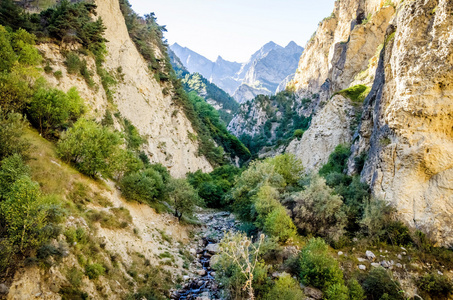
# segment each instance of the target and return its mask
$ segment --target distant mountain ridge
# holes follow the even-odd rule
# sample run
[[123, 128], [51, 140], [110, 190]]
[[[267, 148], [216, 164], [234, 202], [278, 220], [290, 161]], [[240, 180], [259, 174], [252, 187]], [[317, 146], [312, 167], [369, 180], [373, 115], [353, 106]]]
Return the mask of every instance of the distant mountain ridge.
[[273, 42], [269, 42], [252, 55], [246, 63], [231, 62], [226, 60], [219, 56], [215, 62], [212, 61], [186, 47], [183, 47], [176, 43], [170, 47], [183, 65], [190, 73], [199, 73], [224, 90], [231, 95], [237, 102], [242, 103], [252, 99], [259, 94], [263, 94], [267, 95], [274, 94], [285, 79], [294, 74], [297, 68], [299, 59], [304, 49], [294, 42], [290, 42], [285, 48]]

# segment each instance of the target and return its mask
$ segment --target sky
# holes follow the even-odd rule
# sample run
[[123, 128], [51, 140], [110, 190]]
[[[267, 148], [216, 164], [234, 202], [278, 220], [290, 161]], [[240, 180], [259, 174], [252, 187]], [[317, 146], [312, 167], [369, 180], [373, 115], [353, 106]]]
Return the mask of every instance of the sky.
[[226, 60], [241, 62], [246, 62], [251, 55], [270, 40], [282, 46], [286, 46], [291, 40], [303, 47], [316, 30], [319, 22], [333, 11], [334, 0], [195, 0], [129, 0], [135, 12], [141, 15], [154, 12], [160, 25], [166, 25], [168, 32], [164, 34], [170, 45], [176, 42], [214, 61], [219, 55]]

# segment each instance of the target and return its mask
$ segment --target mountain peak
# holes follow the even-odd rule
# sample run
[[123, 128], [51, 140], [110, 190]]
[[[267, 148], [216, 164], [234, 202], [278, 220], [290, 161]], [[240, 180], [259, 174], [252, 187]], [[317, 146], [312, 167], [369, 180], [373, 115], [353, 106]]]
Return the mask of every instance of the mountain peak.
[[286, 47], [284, 48], [293, 48], [300, 47], [298, 44], [293, 41], [290, 41]]

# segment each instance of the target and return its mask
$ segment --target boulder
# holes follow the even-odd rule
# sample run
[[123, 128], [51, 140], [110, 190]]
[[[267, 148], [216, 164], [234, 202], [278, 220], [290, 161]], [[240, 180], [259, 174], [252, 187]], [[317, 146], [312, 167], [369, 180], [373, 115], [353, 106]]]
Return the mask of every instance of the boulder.
[[206, 248], [207, 251], [212, 254], [216, 254], [216, 253], [220, 252], [220, 248], [219, 244], [208, 244]]
[[374, 261], [376, 258], [375, 254], [372, 252], [368, 250], [367, 249], [365, 256], [366, 254], [367, 259], [371, 261]]
[[305, 287], [304, 290], [304, 294], [307, 296], [318, 300], [323, 298], [323, 292], [321, 290], [311, 287]]
[[366, 270], [366, 266], [364, 265], [358, 265], [358, 268], [361, 270]]

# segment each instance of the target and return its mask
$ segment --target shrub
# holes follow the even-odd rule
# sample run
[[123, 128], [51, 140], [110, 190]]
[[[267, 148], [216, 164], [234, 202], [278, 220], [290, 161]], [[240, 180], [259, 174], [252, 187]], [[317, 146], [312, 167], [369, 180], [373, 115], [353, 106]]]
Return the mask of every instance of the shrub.
[[325, 290], [325, 294], [324, 299], [329, 300], [349, 300], [349, 296], [348, 289], [345, 285], [336, 283], [338, 284], [335, 284], [331, 285]]
[[363, 300], [366, 298], [364, 294], [364, 290], [363, 289], [356, 279], [350, 279], [347, 284], [349, 291], [349, 299], [352, 300]]
[[27, 156], [30, 147], [30, 143], [22, 137], [27, 126], [27, 124], [22, 115], [15, 113], [11, 113], [7, 114], [0, 109], [0, 141], [1, 139], [0, 148], [0, 160], [6, 157], [11, 155], [16, 154], [23, 156]]
[[89, 176], [94, 177], [99, 173], [105, 176], [111, 176], [119, 170], [124, 164], [129, 162], [124, 150], [119, 147], [123, 144], [123, 141], [118, 133], [109, 130], [100, 126], [94, 122], [80, 118], [63, 136], [57, 145], [57, 152], [64, 161], [71, 163], [81, 172]]
[[59, 80], [62, 78], [62, 71], [60, 70], [58, 70], [53, 73], [53, 74], [56, 79]]
[[360, 222], [363, 230], [370, 240], [376, 242], [382, 239], [386, 232], [386, 226], [392, 223], [393, 216], [395, 209], [384, 201], [377, 199], [369, 199], [365, 206], [363, 218]]
[[293, 134], [294, 137], [299, 139], [302, 138], [303, 135], [305, 131], [301, 129], [296, 129]]
[[388, 271], [381, 267], [371, 269], [363, 284], [363, 288], [367, 295], [372, 295], [372, 299], [404, 299], [403, 295], [400, 293], [401, 287], [398, 281], [394, 280]]
[[268, 294], [263, 298], [266, 300], [274, 300], [278, 299], [291, 300], [296, 300], [303, 299], [304, 295], [297, 280], [293, 279], [290, 274], [283, 273], [278, 279], [272, 287]]
[[303, 170], [302, 162], [296, 158], [294, 154], [283, 154], [267, 160], [274, 168], [274, 170], [284, 178], [286, 185], [294, 185], [298, 182], [301, 177]]
[[0, 170], [0, 200], [5, 199], [7, 194], [10, 192], [11, 188], [15, 182], [24, 176], [30, 176], [30, 169], [23, 161], [22, 157], [17, 154], [12, 155], [6, 158], [1, 161]]
[[305, 285], [310, 285], [323, 290], [327, 290], [328, 287], [335, 284], [344, 285], [343, 274], [336, 260], [328, 254], [328, 247], [324, 241], [320, 238], [312, 238], [308, 243], [301, 251], [299, 255], [300, 274], [299, 274], [301, 282]]
[[[262, 228], [266, 221], [268, 215], [282, 206], [278, 200], [280, 196], [279, 192], [274, 188], [267, 185], [263, 185], [259, 190], [253, 200], [254, 204], [254, 210], [257, 214], [256, 219], [256, 225]], [[254, 213], [251, 210], [250, 214]]]
[[11, 45], [11, 39], [10, 35], [7, 31], [2, 25], [0, 28], [0, 70], [1, 72], [6, 71], [10, 71], [14, 63], [17, 59], [16, 55]]
[[82, 63], [78, 55], [72, 52], [71, 52], [66, 55], [66, 57], [65, 64], [67, 68], [68, 73], [71, 74], [78, 74], [80, 71]]
[[287, 214], [285, 209], [283, 206], [279, 206], [279, 207], [270, 213], [266, 218], [264, 225], [264, 231], [270, 235], [277, 237], [280, 242], [285, 242], [289, 239], [295, 237], [296, 233], [297, 233], [296, 228], [291, 219]]
[[100, 276], [104, 275], [105, 271], [105, 269], [102, 265], [97, 263], [93, 263], [86, 266], [85, 271], [86, 275], [91, 279], [96, 279]]
[[54, 130], [62, 126], [72, 120], [74, 121], [83, 113], [84, 109], [83, 101], [75, 88], [71, 88], [67, 93], [57, 89], [52, 89], [40, 88], [33, 97], [28, 110], [28, 114], [30, 117], [32, 122], [44, 136], [48, 136], [52, 130]]
[[143, 203], [149, 203], [155, 201], [157, 197], [161, 196], [164, 190], [164, 184], [161, 176], [158, 172], [151, 168], [150, 168], [138, 173], [133, 173], [129, 175], [124, 176], [121, 181], [120, 184], [121, 191], [124, 197], [130, 200], [134, 200]]
[[20, 252], [24, 254], [29, 250], [39, 248], [46, 240], [42, 230], [46, 224], [46, 212], [43, 208], [44, 204], [40, 195], [39, 185], [26, 176], [22, 176], [15, 182], [12, 185], [9, 192], [5, 196], [6, 199], [0, 203], [0, 215], [5, 225], [6, 230], [8, 234], [8, 239], [12, 245], [17, 246]]
[[348, 98], [352, 100], [354, 104], [355, 103], [362, 103], [368, 94], [370, 92], [371, 88], [360, 84], [361, 85], [356, 85], [346, 89], [340, 91], [335, 93], [334, 95], [338, 94]]
[[316, 175], [311, 177], [309, 186], [303, 191], [292, 194], [285, 200], [294, 204], [293, 213], [294, 223], [301, 230], [308, 234], [314, 234], [326, 238], [331, 241], [337, 241], [343, 235], [345, 226], [347, 222], [343, 208], [343, 204], [341, 196], [335, 195], [332, 189], [326, 186], [324, 179]]
[[334, 151], [330, 154], [328, 162], [319, 170], [319, 175], [324, 176], [332, 172], [343, 173], [343, 171], [346, 167], [347, 161], [351, 153], [350, 149], [348, 145], [341, 144], [336, 147]]
[[416, 283], [421, 295], [426, 299], [439, 299], [439, 300], [443, 299], [447, 299], [453, 292], [453, 284], [451, 280], [447, 277], [443, 275], [440, 275], [433, 273], [429, 274], [426, 274], [417, 280]]

